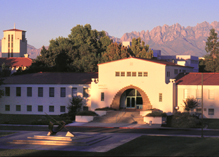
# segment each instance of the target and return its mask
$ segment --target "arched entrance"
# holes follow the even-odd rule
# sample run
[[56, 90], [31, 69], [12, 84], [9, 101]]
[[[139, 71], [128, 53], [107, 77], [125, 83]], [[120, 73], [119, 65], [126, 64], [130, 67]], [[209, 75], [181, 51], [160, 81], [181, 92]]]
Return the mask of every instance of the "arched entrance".
[[[141, 110], [151, 109], [152, 107], [148, 98], [148, 97], [144, 91], [138, 87], [131, 85], [129, 86], [127, 86], [118, 91], [114, 98], [113, 99], [111, 106], [111, 107], [116, 109], [120, 109], [120, 107], [123, 107], [133, 109], [143, 109]], [[121, 103], [125, 101], [125, 104], [121, 104]], [[124, 100], [121, 100], [122, 99]]]

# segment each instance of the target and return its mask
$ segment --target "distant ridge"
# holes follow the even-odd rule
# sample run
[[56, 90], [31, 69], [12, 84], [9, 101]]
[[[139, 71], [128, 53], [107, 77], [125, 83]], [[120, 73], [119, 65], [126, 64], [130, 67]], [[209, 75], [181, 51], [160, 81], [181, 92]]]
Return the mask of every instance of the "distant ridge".
[[112, 37], [110, 38], [116, 41], [120, 42], [125, 41], [130, 41], [134, 38], [136, 38], [140, 37], [147, 44], [153, 49], [157, 49], [161, 50], [162, 54], [168, 55], [185, 54], [189, 54], [197, 56], [201, 56], [206, 55], [205, 47], [205, 43], [209, 34], [211, 28], [214, 28], [219, 35], [219, 22], [215, 21], [210, 24], [207, 21], [200, 23], [193, 27], [188, 26], [186, 28], [177, 23], [171, 26], [166, 25], [154, 27], [150, 32], [148, 30], [139, 32], [134, 31], [130, 33], [126, 33], [119, 39], [121, 40], [116, 39], [116, 40]]
[[[147, 44], [153, 49], [157, 49], [161, 50], [161, 53], [165, 55], [188, 54], [200, 57], [206, 55], [205, 47], [205, 43], [209, 34], [211, 28], [214, 28], [219, 35], [219, 22], [215, 21], [210, 24], [208, 22], [204, 21], [205, 22], [199, 23], [193, 27], [189, 26], [185, 28], [185, 27], [177, 23], [173, 25], [170, 26], [166, 25], [154, 27], [151, 31], [147, 31], [149, 30], [139, 32], [133, 31], [129, 33], [125, 33], [121, 38], [118, 38], [111, 36], [106, 32], [106, 36], [107, 35], [115, 42], [130, 41], [134, 38], [136, 38], [140, 37]], [[37, 49], [33, 46], [28, 44], [27, 49], [27, 53], [29, 54], [30, 58], [34, 59], [39, 55], [40, 55], [41, 48]], [[0, 52], [1, 50], [1, 39], [0, 41]], [[48, 48], [48, 46], [45, 47]]]

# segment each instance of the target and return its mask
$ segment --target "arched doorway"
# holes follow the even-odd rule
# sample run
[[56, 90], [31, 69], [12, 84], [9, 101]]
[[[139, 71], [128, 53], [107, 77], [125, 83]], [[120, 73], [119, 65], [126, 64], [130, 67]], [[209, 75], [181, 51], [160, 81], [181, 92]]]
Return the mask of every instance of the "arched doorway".
[[152, 107], [149, 100], [147, 95], [146, 94], [141, 88], [131, 85], [126, 87], [125, 87], [118, 91], [114, 98], [113, 99], [111, 106], [113, 108], [118, 109], [122, 108], [133, 109], [143, 109], [141, 110], [151, 109]]

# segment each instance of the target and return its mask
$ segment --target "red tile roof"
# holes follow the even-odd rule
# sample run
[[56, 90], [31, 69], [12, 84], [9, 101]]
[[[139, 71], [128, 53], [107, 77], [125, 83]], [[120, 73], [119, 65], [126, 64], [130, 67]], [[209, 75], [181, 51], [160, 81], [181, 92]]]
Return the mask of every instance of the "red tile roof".
[[73, 73], [67, 72], [69, 73], [53, 72], [39, 72], [41, 73], [36, 73], [20, 75], [11, 76], [4, 79], [6, 80], [2, 81], [6, 84], [90, 84], [91, 82], [91, 78], [98, 78], [98, 74], [97, 72], [95, 73]]
[[[189, 73], [176, 80], [177, 85], [201, 85], [202, 83], [201, 84], [202, 73], [196, 73], [190, 72], [192, 73]], [[219, 73], [203, 73], [203, 85], [219, 85]]]
[[21, 67], [21, 66], [25, 67], [29, 67], [32, 63], [32, 59], [23, 57], [12, 57], [8, 58], [0, 58], [0, 65], [1, 67], [4, 62], [6, 65], [6, 66], [13, 67]]
[[130, 58], [125, 58], [121, 59], [108, 62], [98, 64], [98, 65], [102, 64], [111, 63], [111, 62], [123, 60], [132, 58], [146, 61], [160, 64], [171, 66], [176, 66], [185, 67], [192, 68], [194, 67], [187, 66], [183, 66], [170, 62], [160, 60], [152, 59], [139, 58], [135, 57], [128, 57]]
[[7, 31], [22, 31], [26, 32], [27, 31], [16, 29], [8, 29], [10, 30], [5, 30], [2, 32]]

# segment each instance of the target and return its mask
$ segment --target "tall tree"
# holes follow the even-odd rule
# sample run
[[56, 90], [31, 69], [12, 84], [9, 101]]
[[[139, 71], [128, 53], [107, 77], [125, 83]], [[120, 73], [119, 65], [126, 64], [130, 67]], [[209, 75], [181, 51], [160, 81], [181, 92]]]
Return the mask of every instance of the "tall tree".
[[104, 63], [102, 62], [107, 62], [120, 59], [129, 57], [130, 55], [129, 51], [128, 53], [128, 48], [125, 47], [120, 44], [115, 43], [111, 43], [107, 48], [106, 52], [104, 52], [101, 58], [101, 62]]
[[209, 37], [207, 39], [205, 49], [208, 54], [205, 57], [205, 70], [207, 71], [218, 72], [219, 70], [219, 44], [217, 34], [215, 31], [215, 29], [211, 29], [209, 35]]
[[38, 71], [39, 67], [43, 67], [48, 71], [62, 71], [85, 72], [93, 72], [97, 71], [97, 64], [99, 61], [102, 53], [106, 51], [108, 45], [112, 42], [108, 36], [107, 37], [104, 31], [99, 32], [96, 30], [92, 30], [90, 23], [85, 25], [78, 25], [72, 28], [70, 33], [67, 38], [63, 37], [59, 37], [55, 39], [50, 40], [50, 44], [48, 50], [45, 49], [45, 47], [42, 48], [41, 53], [34, 62], [30, 68], [33, 71]]
[[140, 37], [136, 39], [137, 38], [134, 38], [132, 40], [132, 44], [130, 48], [131, 50], [132, 55], [136, 57], [142, 58], [146, 58], [150, 59], [153, 58], [153, 49], [152, 51], [149, 47], [149, 45], [145, 45], [145, 42], [140, 40], [142, 39]]

